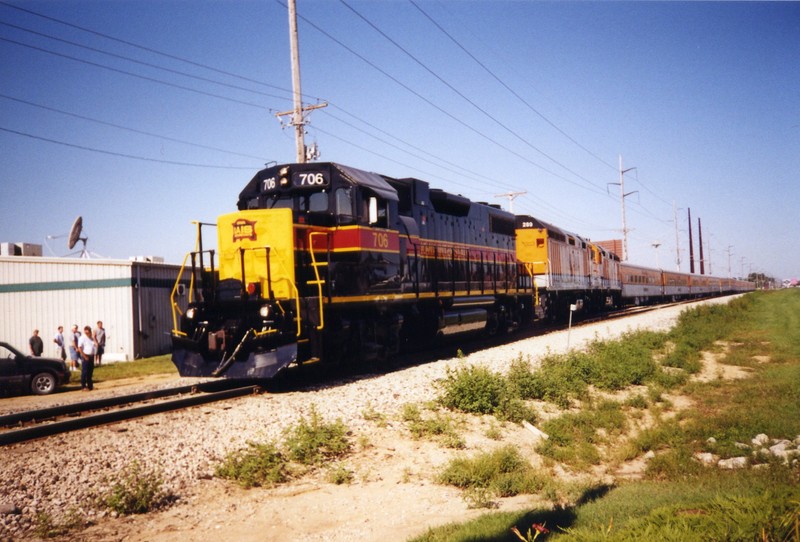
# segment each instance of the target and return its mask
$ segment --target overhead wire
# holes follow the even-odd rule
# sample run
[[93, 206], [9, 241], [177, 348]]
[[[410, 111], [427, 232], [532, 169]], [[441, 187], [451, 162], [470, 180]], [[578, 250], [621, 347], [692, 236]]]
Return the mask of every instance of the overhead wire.
[[[371, 21], [344, 0], [340, 0], [340, 3], [346, 7], [383, 37], [431, 75], [464, 100], [481, 113], [525, 145], [532, 149], [562, 168], [588, 184], [590, 187], [597, 188], [596, 185], [555, 158], [540, 149], [487, 111], [446, 80], [387, 34]], [[542, 169], [547, 170], [542, 166], [527, 159], [526, 161]]]
[[[302, 14], [298, 13], [298, 17], [313, 28], [318, 32], [331, 40], [406, 90], [438, 111], [462, 126], [482, 138], [492, 143], [532, 165], [548, 173], [569, 183], [579, 186], [579, 184], [533, 161], [521, 154], [487, 135], [464, 121], [435, 103], [410, 87], [359, 53], [336, 38]], [[284, 7], [287, 6], [280, 0], [275, 1]]]
[[260, 104], [254, 103], [196, 89], [174, 83], [116, 68], [99, 63], [83, 59], [41, 47], [27, 44], [3, 37], [0, 37], [0, 41], [9, 43], [28, 48], [95, 67], [147, 81], [170, 87], [179, 89], [198, 94], [248, 106], [258, 108], [263, 110], [265, 108]]
[[[280, 90], [288, 93], [287, 89], [270, 84], [224, 70], [223, 70], [182, 57], [161, 51], [145, 46], [121, 39], [87, 28], [64, 21], [23, 8], [0, 1], [0, 4], [29, 13], [33, 15], [71, 27], [148, 52], [179, 61], [195, 66], [242, 80]], [[235, 99], [218, 94], [206, 92], [169, 82], [150, 77], [140, 75], [94, 62], [88, 61], [38, 47], [25, 44], [17, 41], [0, 38], [4, 40], [12, 43], [69, 59], [75, 61], [98, 67], [164, 85], [212, 97], [263, 109], [262, 105]], [[136, 63], [156, 69], [202, 81], [229, 87], [234, 89], [241, 90], [279, 99], [287, 99], [287, 98], [257, 91], [250, 89], [217, 81], [204, 77], [197, 76], [176, 70], [141, 61], [120, 55], [118, 55], [51, 36], [14, 25], [4, 24], [28, 32], [48, 38], [56, 40], [103, 54]], [[479, 131], [468, 126], [452, 115], [435, 105], [431, 102], [401, 83], [396, 79], [367, 60], [363, 57], [325, 32], [325, 35], [336, 42], [350, 52], [373, 67], [377, 69], [396, 82], [451, 118], [493, 142], [493, 140]], [[544, 170], [544, 171], [573, 184], [580, 186], [568, 179], [560, 175], [545, 168], [539, 164], [533, 163], [537, 167]], [[436, 158], [441, 162], [446, 163], [463, 171], [459, 175], [464, 175], [464, 171], [469, 171], [455, 164], [444, 161], [438, 157]], [[499, 145], [502, 147], [530, 163], [531, 161], [502, 145]], [[377, 127], [345, 111], [348, 114], [370, 126], [375, 130]], [[129, 129], [132, 131], [141, 133], [155, 137], [163, 137], [155, 134]], [[301, 16], [304, 21], [319, 30], [320, 28]], [[163, 161], [161, 162], [181, 164], [180, 162], [175, 162]], [[96, 119], [90, 119], [94, 122], [103, 122]], [[117, 128], [128, 129], [124, 127], [116, 126]], [[24, 134], [30, 137], [36, 137], [29, 134]], [[190, 142], [178, 141], [183, 143], [190, 144]], [[132, 157], [138, 159], [145, 159], [141, 157]], [[282, 2], [278, 1], [278, 3], [285, 7]], [[388, 132], [382, 131], [393, 138]], [[348, 7], [350, 7], [345, 2], [341, 2]], [[493, 75], [491, 71], [485, 68], [489, 73]], [[78, 145], [73, 145], [78, 148], [83, 148]], [[413, 5], [422, 11], [416, 4]], [[198, 165], [194, 164], [185, 163], [188, 165]], [[116, 153], [119, 155], [125, 155], [122, 153]], [[161, 161], [155, 158], [153, 161]], [[542, 204], [541, 200], [536, 203]], [[341, 118], [336, 120], [342, 122]], [[111, 123], [105, 123], [109, 125], [114, 125]], [[332, 134], [327, 133], [325, 134], [331, 136]], [[40, 138], [46, 141], [47, 138]], [[389, 143], [384, 141], [384, 145]], [[481, 180], [486, 180], [482, 176]], [[428, 15], [423, 12], [430, 19]], [[65, 114], [70, 113], [61, 112]]]
[[154, 54], [175, 60], [231, 77], [284, 91], [287, 89], [272, 85], [238, 74], [203, 64], [186, 58], [171, 54], [146, 46], [122, 39], [65, 21], [52, 17], [0, 0], [0, 4], [56, 23], [64, 25], [128, 46]]
[[220, 148], [196, 143], [172, 137], [136, 129], [90, 117], [73, 113], [55, 108], [10, 96], [0, 93], [0, 98], [2, 98], [45, 110], [91, 122], [135, 133], [182, 144], [233, 155], [266, 161], [265, 157], [261, 157]]
[[15, 130], [0, 126], [0, 131], [51, 143], [87, 151], [109, 155], [142, 161], [154, 162], [166, 164], [175, 165], [217, 169], [248, 170], [252, 170], [252, 167], [227, 166], [174, 161], [145, 157], [111, 151], [104, 150], [57, 140]]
[[[199, 76], [174, 69], [139, 60], [133, 58], [92, 47], [39, 32], [16, 25], [0, 21], [0, 25], [7, 26], [28, 33], [84, 49], [117, 59], [123, 60], [140, 65], [189, 78], [222, 86], [237, 90], [240, 90], [282, 100], [291, 100], [291, 96], [280, 96], [226, 83], [208, 78]], [[290, 94], [291, 90], [285, 89], [281, 89]], [[265, 83], [262, 84], [269, 86]]]
[[438, 22], [427, 12], [420, 7], [418, 3], [413, 0], [407, 0], [431, 22], [438, 29], [459, 48], [496, 81], [508, 91], [530, 110], [571, 142], [604, 165], [616, 170], [616, 166], [609, 163], [592, 151], [580, 143], [533, 106], [524, 98], [504, 81], [453, 36]]

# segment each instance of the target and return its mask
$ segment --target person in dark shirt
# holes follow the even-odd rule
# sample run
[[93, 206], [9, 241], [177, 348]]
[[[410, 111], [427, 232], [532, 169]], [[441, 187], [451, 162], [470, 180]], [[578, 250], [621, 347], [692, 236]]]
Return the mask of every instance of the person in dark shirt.
[[29, 339], [29, 344], [31, 355], [35, 357], [41, 357], [43, 350], [43, 342], [39, 334], [39, 330], [35, 329], [33, 332], [33, 336]]

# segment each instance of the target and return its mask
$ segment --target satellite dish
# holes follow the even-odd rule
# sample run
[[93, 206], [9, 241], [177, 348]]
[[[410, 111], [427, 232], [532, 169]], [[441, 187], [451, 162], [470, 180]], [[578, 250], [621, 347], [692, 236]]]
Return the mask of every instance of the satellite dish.
[[80, 235], [82, 231], [82, 217], [78, 216], [74, 222], [71, 228], [68, 238], [68, 249], [73, 249], [79, 240], [84, 241], [84, 246], [86, 239], [81, 239]]

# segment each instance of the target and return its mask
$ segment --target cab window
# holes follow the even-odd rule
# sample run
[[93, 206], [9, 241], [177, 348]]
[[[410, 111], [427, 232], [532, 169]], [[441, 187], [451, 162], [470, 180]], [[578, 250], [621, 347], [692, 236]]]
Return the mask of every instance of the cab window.
[[309, 194], [298, 195], [298, 210], [302, 212], [319, 213], [326, 213], [328, 210], [328, 193], [324, 192], [316, 192]]
[[388, 228], [388, 207], [387, 202], [382, 199], [375, 196], [367, 196], [364, 202], [365, 211], [362, 219], [371, 226], [382, 228]]
[[352, 197], [353, 193], [352, 188], [348, 187], [336, 189], [335, 196], [336, 214], [340, 223], [346, 224], [353, 222], [353, 202]]

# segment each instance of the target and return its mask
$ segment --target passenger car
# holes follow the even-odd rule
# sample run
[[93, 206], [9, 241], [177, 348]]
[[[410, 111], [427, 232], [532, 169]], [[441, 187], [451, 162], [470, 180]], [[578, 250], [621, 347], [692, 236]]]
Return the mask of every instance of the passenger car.
[[7, 393], [12, 390], [29, 391], [36, 395], [44, 395], [52, 393], [59, 387], [69, 382], [70, 378], [70, 373], [64, 361], [59, 359], [27, 356], [7, 343], [0, 341], [0, 392]]

